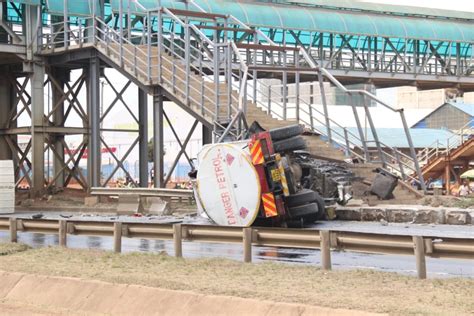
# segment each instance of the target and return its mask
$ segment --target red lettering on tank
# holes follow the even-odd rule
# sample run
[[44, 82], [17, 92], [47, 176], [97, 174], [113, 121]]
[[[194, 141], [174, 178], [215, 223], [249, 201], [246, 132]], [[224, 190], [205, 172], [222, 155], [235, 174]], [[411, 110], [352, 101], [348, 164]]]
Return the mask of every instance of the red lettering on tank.
[[215, 175], [219, 191], [221, 191], [220, 194], [221, 202], [229, 225], [235, 225], [237, 222], [234, 212], [232, 202], [232, 198], [230, 193], [227, 187], [227, 180], [223, 168], [224, 159], [223, 161], [222, 155], [219, 150], [215, 158], [213, 158], [214, 175]]

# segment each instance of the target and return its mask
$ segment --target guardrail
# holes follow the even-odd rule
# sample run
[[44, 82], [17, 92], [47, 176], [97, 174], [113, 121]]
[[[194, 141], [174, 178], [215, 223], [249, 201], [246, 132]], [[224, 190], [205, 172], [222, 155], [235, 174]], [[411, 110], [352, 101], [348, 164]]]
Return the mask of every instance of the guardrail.
[[174, 240], [175, 257], [183, 257], [182, 241], [197, 242], [242, 243], [244, 251], [243, 262], [252, 262], [252, 246], [269, 246], [295, 248], [320, 249], [323, 269], [331, 269], [331, 249], [336, 250], [387, 254], [416, 255], [417, 273], [419, 278], [426, 278], [426, 269], [425, 256], [437, 258], [451, 258], [474, 259], [474, 239], [462, 238], [450, 238], [397, 235], [388, 235], [369, 233], [334, 231], [310, 229], [293, 229], [252, 227], [248, 228], [215, 226], [209, 225], [171, 224], [142, 223], [132, 222], [92, 221], [66, 220], [0, 218], [0, 230], [9, 231], [11, 242], [17, 242], [18, 232], [42, 233], [47, 234], [58, 234], [60, 246], [67, 247], [67, 235], [105, 236], [114, 237], [114, 252], [121, 252], [123, 237], [130, 238]]
[[194, 198], [193, 190], [179, 189], [155, 188], [114, 188], [92, 187], [90, 193], [90, 194], [96, 196], [108, 196], [131, 195], [135, 195], [149, 197], [167, 197], [190, 198]]

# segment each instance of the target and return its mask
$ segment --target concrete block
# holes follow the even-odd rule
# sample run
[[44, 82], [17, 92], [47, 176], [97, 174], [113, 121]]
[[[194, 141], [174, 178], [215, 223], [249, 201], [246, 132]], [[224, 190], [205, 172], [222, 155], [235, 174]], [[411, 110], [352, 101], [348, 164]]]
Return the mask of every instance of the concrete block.
[[446, 220], [446, 224], [455, 225], [465, 225], [471, 222], [470, 216], [468, 212], [466, 211], [461, 211], [453, 210], [451, 211], [447, 211], [446, 214], [445, 218]]
[[360, 221], [361, 219], [361, 212], [360, 208], [341, 207], [336, 209], [336, 214], [338, 219], [341, 220], [345, 220]]
[[84, 198], [84, 206], [88, 207], [92, 207], [97, 205], [99, 201], [99, 197], [97, 196], [89, 196]]
[[398, 209], [388, 209], [386, 210], [387, 214], [387, 218], [388, 222], [402, 223], [407, 222], [412, 222], [414, 219], [416, 211], [413, 209], [400, 209], [396, 208]]
[[376, 221], [387, 220], [387, 214], [385, 209], [379, 208], [362, 208], [361, 211], [361, 220], [364, 221]]
[[421, 209], [416, 212], [415, 215], [414, 219], [414, 223], [421, 224], [444, 224], [445, 222], [445, 210], [441, 209]]
[[470, 210], [466, 211], [468, 212], [470, 219], [469, 225], [470, 224], [474, 225], [474, 210]]
[[160, 215], [168, 215], [169, 208], [168, 206], [168, 202], [158, 197], [148, 197], [144, 198], [141, 198], [141, 209], [143, 209], [143, 212], [147, 214]]
[[140, 208], [139, 197], [138, 195], [120, 195], [118, 200], [117, 213], [119, 215], [132, 215], [138, 213]]

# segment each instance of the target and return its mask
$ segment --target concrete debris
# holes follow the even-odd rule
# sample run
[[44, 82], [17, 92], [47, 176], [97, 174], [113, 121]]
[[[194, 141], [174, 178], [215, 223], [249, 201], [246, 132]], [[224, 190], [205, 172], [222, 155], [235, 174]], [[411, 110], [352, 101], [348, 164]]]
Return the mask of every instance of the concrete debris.
[[388, 206], [384, 207], [380, 206], [373, 207], [340, 206], [336, 208], [337, 219], [341, 220], [360, 221], [375, 221], [383, 223], [385, 221], [389, 223], [435, 224], [463, 225], [474, 224], [474, 210], [452, 209], [427, 207], [427, 206], [408, 207]]
[[447, 212], [446, 213], [446, 222], [447, 224], [456, 225], [464, 225], [470, 223], [471, 223], [470, 215], [468, 212], [462, 211], [449, 211]]

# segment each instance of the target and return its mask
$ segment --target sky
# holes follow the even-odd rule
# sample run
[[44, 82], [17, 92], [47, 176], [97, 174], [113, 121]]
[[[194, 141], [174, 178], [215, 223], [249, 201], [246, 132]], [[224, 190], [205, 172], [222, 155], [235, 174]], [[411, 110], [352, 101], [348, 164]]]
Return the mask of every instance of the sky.
[[467, 12], [474, 12], [474, 1], [470, 0], [448, 0], [450, 1], [442, 0], [400, 0], [396, 1], [388, 0], [374, 0], [366, 1], [364, 0], [360, 2], [383, 3], [397, 5], [411, 6], [432, 8], [452, 10]]

